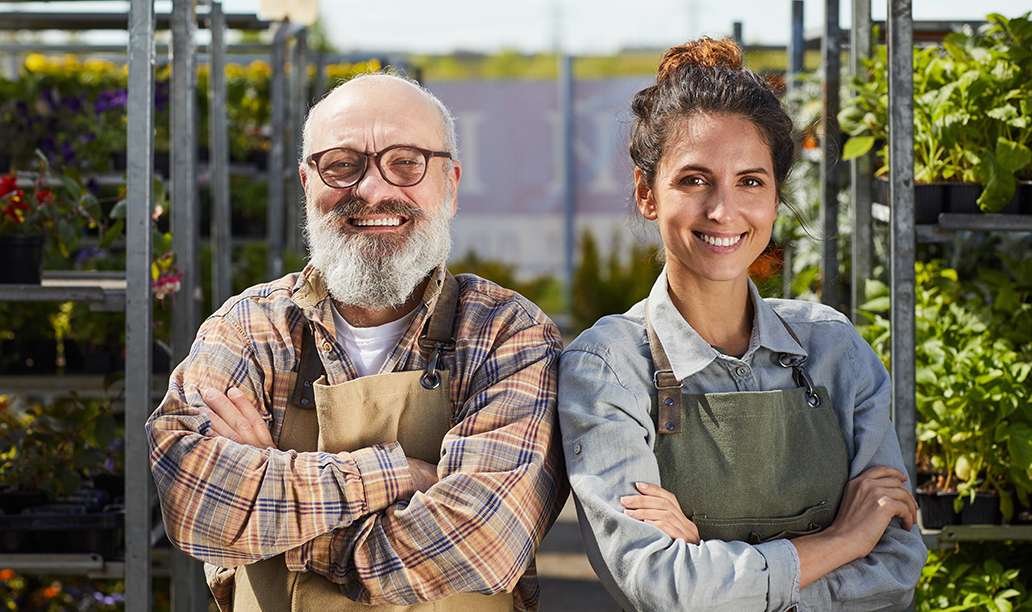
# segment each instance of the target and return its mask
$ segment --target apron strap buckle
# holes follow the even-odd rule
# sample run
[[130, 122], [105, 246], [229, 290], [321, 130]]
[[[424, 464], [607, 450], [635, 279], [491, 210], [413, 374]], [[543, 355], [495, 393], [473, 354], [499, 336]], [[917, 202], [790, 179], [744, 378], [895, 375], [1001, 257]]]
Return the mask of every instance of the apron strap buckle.
[[778, 359], [779, 365], [786, 368], [792, 368], [793, 372], [793, 379], [797, 386], [805, 388], [805, 395], [807, 403], [812, 407], [819, 407], [821, 403], [820, 397], [817, 393], [816, 388], [810, 376], [803, 366], [806, 361], [806, 356], [793, 356], [786, 354], [781, 354]]
[[438, 373], [438, 364], [440, 357], [442, 351], [455, 351], [455, 341], [453, 337], [450, 343], [436, 342], [426, 342], [425, 336], [419, 339], [419, 344], [426, 348], [431, 348], [431, 352], [426, 371], [421, 378], [421, 386], [429, 390], [433, 390], [439, 387], [442, 379]]

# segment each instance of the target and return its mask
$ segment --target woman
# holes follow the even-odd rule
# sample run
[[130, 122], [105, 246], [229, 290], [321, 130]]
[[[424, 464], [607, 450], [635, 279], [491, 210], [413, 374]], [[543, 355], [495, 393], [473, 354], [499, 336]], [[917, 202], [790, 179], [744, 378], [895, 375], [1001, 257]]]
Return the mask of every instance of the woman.
[[630, 151], [635, 167], [635, 202], [642, 217], [658, 224], [667, 263], [648, 298], [624, 314], [603, 318], [564, 350], [560, 363], [559, 409], [566, 456], [587, 552], [598, 575], [625, 610], [894, 610], [908, 605], [927, 554], [916, 526], [916, 509], [889, 414], [890, 382], [886, 369], [844, 316], [830, 308], [809, 302], [762, 299], [748, 277], [748, 267], [767, 245], [794, 154], [791, 122], [762, 78], [742, 66], [741, 53], [733, 43], [702, 39], [667, 51], [654, 84], [635, 95]]

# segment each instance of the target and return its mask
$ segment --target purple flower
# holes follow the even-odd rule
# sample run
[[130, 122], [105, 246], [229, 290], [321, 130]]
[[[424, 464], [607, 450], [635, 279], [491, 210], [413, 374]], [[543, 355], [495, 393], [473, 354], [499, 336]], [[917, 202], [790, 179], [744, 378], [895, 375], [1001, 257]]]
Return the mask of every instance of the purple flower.
[[69, 142], [63, 142], [61, 145], [61, 152], [62, 156], [66, 162], [72, 162], [76, 157], [75, 150]]
[[56, 147], [56, 143], [55, 138], [51, 135], [47, 135], [42, 138], [39, 143], [40, 148], [43, 152], [48, 153], [55, 151]]

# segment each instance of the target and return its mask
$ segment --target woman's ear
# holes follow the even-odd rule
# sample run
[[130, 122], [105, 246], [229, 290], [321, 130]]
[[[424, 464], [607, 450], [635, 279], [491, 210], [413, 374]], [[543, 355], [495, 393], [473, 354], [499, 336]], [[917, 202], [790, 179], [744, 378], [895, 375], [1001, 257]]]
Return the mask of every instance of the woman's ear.
[[634, 194], [637, 207], [644, 218], [648, 220], [656, 220], [657, 216], [655, 202], [653, 193], [647, 182], [643, 173], [639, 168], [635, 168], [634, 172], [635, 184]]

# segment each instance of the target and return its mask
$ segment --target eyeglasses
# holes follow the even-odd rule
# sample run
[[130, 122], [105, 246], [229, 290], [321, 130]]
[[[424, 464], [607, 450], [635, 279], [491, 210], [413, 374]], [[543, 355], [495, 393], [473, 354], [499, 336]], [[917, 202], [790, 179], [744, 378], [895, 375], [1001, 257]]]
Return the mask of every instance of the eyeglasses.
[[444, 151], [434, 151], [406, 145], [394, 145], [377, 152], [367, 153], [345, 148], [333, 148], [311, 154], [308, 159], [308, 163], [314, 163], [322, 181], [331, 188], [347, 188], [355, 185], [363, 178], [369, 166], [369, 159], [372, 158], [383, 179], [392, 185], [399, 187], [409, 187], [420, 183], [425, 177], [430, 159], [434, 157], [452, 158], [451, 153]]

